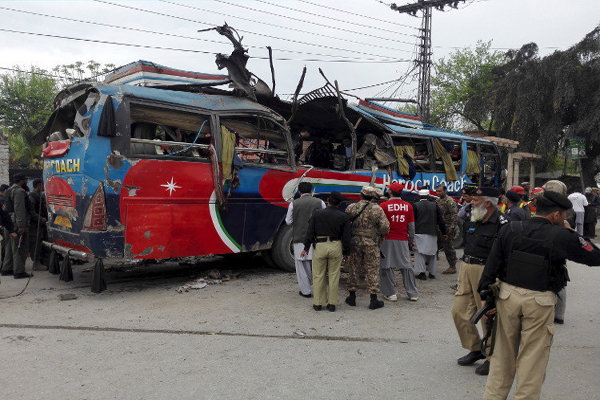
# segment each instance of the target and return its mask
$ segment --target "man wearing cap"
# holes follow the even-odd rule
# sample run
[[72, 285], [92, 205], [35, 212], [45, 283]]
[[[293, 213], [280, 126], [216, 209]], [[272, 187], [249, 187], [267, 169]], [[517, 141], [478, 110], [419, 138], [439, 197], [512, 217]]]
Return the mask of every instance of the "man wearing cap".
[[399, 268], [402, 274], [404, 288], [410, 301], [418, 301], [418, 292], [410, 258], [410, 247], [414, 247], [415, 224], [412, 205], [400, 198], [405, 185], [398, 183], [394, 183], [388, 186], [391, 196], [389, 200], [380, 204], [389, 222], [390, 231], [381, 245], [381, 251], [384, 257], [381, 261], [380, 282], [381, 291], [385, 299], [391, 301], [397, 301], [397, 291], [394, 276], [394, 269]]
[[517, 377], [514, 399], [539, 400], [555, 329], [553, 322], [557, 293], [565, 286], [568, 279], [565, 261], [569, 259], [578, 263], [600, 266], [600, 249], [571, 230], [563, 228], [567, 212], [572, 206], [567, 197], [555, 192], [548, 191], [538, 199], [536, 216], [526, 221], [513, 223], [502, 228], [492, 248], [478, 286], [479, 293], [486, 290], [499, 279], [499, 295], [496, 302], [497, 322], [494, 352], [491, 357], [491, 367], [483, 399], [506, 399], [512, 386], [515, 373]]
[[536, 187], [530, 191], [530, 200], [527, 204], [530, 211], [530, 215], [533, 216], [537, 210], [536, 203], [537, 205], [537, 198], [542, 195], [543, 195], [544, 191], [545, 190], [541, 187]]
[[5, 276], [13, 274], [15, 279], [27, 278], [31, 275], [25, 272], [25, 264], [28, 254], [27, 237], [27, 233], [29, 226], [30, 212], [30, 208], [27, 194], [23, 187], [26, 185], [27, 177], [21, 174], [14, 175], [14, 184], [5, 192], [5, 205], [13, 223], [13, 231], [8, 243], [3, 264], [0, 274]]
[[446, 233], [446, 226], [442, 217], [441, 211], [435, 202], [429, 200], [430, 193], [428, 189], [420, 189], [419, 194], [420, 200], [414, 205], [415, 223], [415, 243], [416, 247], [415, 258], [415, 272], [418, 273], [416, 279], [427, 280], [426, 270], [428, 271], [430, 279], [435, 279], [437, 272], [437, 239], [438, 227], [444, 236]]
[[447, 269], [443, 271], [443, 274], [456, 274], [456, 263], [457, 261], [456, 252], [454, 248], [454, 239], [458, 229], [458, 209], [456, 201], [447, 195], [447, 187], [444, 185], [439, 185], [436, 189], [436, 191], [438, 198], [436, 202], [441, 212], [441, 215], [446, 227], [446, 235], [442, 235], [440, 242], [449, 265]]
[[[483, 187], [476, 190], [472, 199], [472, 211], [471, 220], [467, 226], [466, 241], [458, 278], [458, 287], [454, 296], [453, 305], [451, 312], [462, 346], [471, 352], [457, 360], [458, 364], [464, 366], [473, 365], [476, 361], [487, 358], [481, 351], [482, 340], [476, 326], [471, 323], [470, 319], [480, 306], [481, 298], [477, 290], [481, 275], [489, 253], [500, 228], [509, 222], [497, 208], [499, 191], [491, 187]], [[489, 368], [489, 361], [486, 361], [478, 367], [475, 372], [480, 375], [487, 375]], [[482, 325], [485, 332], [485, 324], [482, 320]]]
[[305, 256], [300, 256], [304, 249], [304, 243], [309, 222], [314, 211], [325, 207], [324, 202], [317, 198], [313, 197], [313, 187], [311, 183], [307, 182], [302, 182], [297, 186], [300, 193], [299, 198], [290, 203], [285, 220], [288, 225], [292, 225], [292, 232], [295, 264], [299, 289], [299, 294], [304, 297], [311, 297], [312, 258], [313, 248], [309, 248]]
[[505, 215], [510, 222], [515, 221], [523, 221], [529, 218], [529, 215], [521, 205], [522, 201], [521, 195], [511, 190], [508, 190], [505, 195], [505, 199], [506, 204]]
[[[327, 208], [315, 210], [309, 222], [304, 242], [304, 247], [300, 256], [306, 256], [310, 250], [311, 246], [315, 244], [312, 269], [313, 279], [313, 308], [319, 312], [326, 303], [326, 309], [334, 313], [338, 299], [338, 289], [342, 257], [349, 254], [351, 238], [350, 217], [338, 208], [344, 199], [339, 192], [333, 191], [327, 199]], [[328, 277], [328, 291], [325, 279], [326, 272]]]
[[383, 301], [377, 299], [379, 288], [380, 250], [379, 245], [389, 232], [389, 223], [382, 208], [372, 200], [378, 200], [380, 193], [379, 189], [370, 186], [366, 186], [361, 189], [361, 200], [347, 207], [346, 212], [350, 217], [352, 224], [352, 248], [349, 260], [349, 274], [348, 285], [349, 295], [345, 301], [351, 306], [356, 306], [356, 292], [359, 282], [360, 271], [366, 271], [367, 288], [370, 294], [369, 309], [377, 309], [384, 306]]

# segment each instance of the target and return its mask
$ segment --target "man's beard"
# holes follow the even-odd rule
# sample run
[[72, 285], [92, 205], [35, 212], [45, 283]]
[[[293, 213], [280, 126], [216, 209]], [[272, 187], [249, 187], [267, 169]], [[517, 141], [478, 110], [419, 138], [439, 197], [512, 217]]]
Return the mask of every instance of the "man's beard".
[[487, 210], [484, 205], [485, 204], [482, 204], [476, 207], [472, 207], [471, 214], [471, 222], [478, 222], [484, 219], [487, 214]]

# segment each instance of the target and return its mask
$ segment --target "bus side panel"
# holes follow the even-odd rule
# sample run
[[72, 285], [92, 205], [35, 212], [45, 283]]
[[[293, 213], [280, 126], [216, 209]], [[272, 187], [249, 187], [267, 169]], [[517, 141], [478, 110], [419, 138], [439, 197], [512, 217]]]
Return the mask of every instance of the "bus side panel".
[[[213, 187], [211, 165], [206, 163], [143, 159], [132, 165], [124, 179], [120, 200], [121, 220], [125, 226], [125, 256], [135, 258], [161, 258], [232, 253], [235, 249], [231, 242], [241, 243], [242, 237], [229, 237], [230, 233], [223, 227], [216, 209]], [[238, 221], [243, 221], [244, 214], [236, 216]]]

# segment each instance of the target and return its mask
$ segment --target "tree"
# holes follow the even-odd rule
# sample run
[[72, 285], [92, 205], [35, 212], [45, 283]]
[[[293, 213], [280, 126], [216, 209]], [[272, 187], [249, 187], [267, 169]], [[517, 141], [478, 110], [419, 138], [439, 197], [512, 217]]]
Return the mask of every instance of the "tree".
[[[47, 75], [46, 71], [33, 67], [27, 72], [14, 72], [0, 76], [0, 127], [8, 133], [11, 152], [11, 161], [15, 166], [24, 167], [35, 165], [39, 161], [40, 148], [30, 146], [29, 141], [44, 125], [52, 110], [54, 96], [57, 88], [55, 80]], [[16, 146], [13, 151], [12, 145]]]
[[498, 136], [510, 138], [519, 141], [522, 150], [550, 156], [565, 152], [568, 137], [585, 137], [587, 146], [587, 159], [582, 160], [582, 168], [586, 185], [592, 185], [594, 181], [593, 175], [600, 170], [600, 26], [591, 32], [579, 43], [564, 51], [557, 51], [547, 57], [539, 58], [537, 54], [538, 46], [534, 43], [525, 45], [517, 51], [511, 51], [507, 53], [508, 62], [493, 69], [494, 81], [490, 97], [496, 122], [495, 126]]
[[432, 84], [431, 112], [433, 124], [449, 129], [471, 129], [475, 128], [484, 131], [489, 131], [493, 125], [492, 105], [489, 96], [493, 83], [493, 72], [495, 67], [503, 64], [505, 56], [498, 52], [490, 51], [491, 42], [484, 43], [480, 41], [473, 50], [469, 49], [458, 50], [451, 54], [448, 60], [443, 58], [438, 62], [434, 64], [434, 74], [431, 80]]

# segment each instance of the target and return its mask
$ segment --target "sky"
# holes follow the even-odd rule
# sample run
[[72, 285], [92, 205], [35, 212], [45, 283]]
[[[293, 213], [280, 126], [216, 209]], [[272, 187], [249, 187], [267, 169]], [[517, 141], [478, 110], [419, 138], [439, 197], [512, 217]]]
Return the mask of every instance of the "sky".
[[[214, 61], [216, 53], [230, 54], [232, 48], [228, 41], [213, 30], [202, 32], [197, 31], [226, 23], [238, 30], [249, 53], [248, 69], [270, 84], [271, 77], [266, 46], [273, 47], [276, 84], [276, 93], [282, 96], [293, 93], [304, 66], [308, 69], [302, 93], [324, 86], [325, 82], [319, 73], [319, 67], [331, 81], [337, 80], [341, 89], [361, 97], [388, 96], [407, 98], [416, 98], [417, 76], [413, 68], [421, 18], [398, 13], [389, 8], [390, 0], [268, 0], [126, 1], [2, 1], [0, 5], [0, 68], [26, 68], [33, 66], [50, 69], [57, 65], [92, 60], [105, 64], [124, 65], [137, 60], [147, 60], [170, 67], [207, 73], [220, 73]], [[537, 42], [542, 56], [565, 49], [578, 42], [600, 22], [600, 3], [596, 0], [465, 0], [455, 9], [448, 7], [442, 12], [434, 9], [432, 20], [433, 61], [446, 57], [458, 48], [473, 47], [479, 41], [492, 41], [492, 47], [503, 52], [530, 42]], [[73, 40], [64, 37], [159, 47], [163, 49], [137, 47]], [[395, 1], [398, 5], [411, 3], [417, 0]]]

